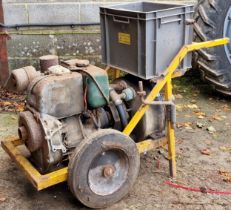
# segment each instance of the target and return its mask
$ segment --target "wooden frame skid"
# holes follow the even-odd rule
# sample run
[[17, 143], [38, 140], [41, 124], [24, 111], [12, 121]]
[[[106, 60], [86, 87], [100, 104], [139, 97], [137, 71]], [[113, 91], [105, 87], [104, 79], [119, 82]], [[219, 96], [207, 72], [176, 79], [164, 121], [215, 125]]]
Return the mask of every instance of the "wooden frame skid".
[[[12, 159], [22, 170], [33, 185], [37, 190], [41, 190], [62, 182], [67, 180], [68, 171], [67, 167], [66, 167], [44, 175], [40, 174], [38, 171], [30, 162], [20, 151], [20, 150], [16, 147], [24, 143], [20, 140], [14, 137], [14, 139], [8, 140], [1, 142], [2, 147], [9, 155]], [[211, 41], [199, 43], [193, 43], [193, 44], [184, 46], [179, 52], [173, 60], [167, 69], [162, 79], [158, 81], [156, 85], [147, 97], [146, 100], [148, 102], [152, 102], [163, 88], [165, 88], [165, 100], [172, 100], [172, 86], [171, 81], [175, 71], [178, 66], [183, 59], [189, 52], [203, 48], [207, 48], [227, 44], [230, 40], [227, 38]], [[143, 153], [168, 144], [169, 157], [170, 165], [170, 175], [174, 177], [176, 174], [175, 147], [175, 141], [174, 128], [171, 122], [167, 120], [167, 139], [165, 138], [153, 141], [154, 140], [146, 140], [137, 144], [137, 147], [140, 153]], [[148, 109], [150, 105], [142, 105], [130, 121], [126, 128], [124, 129], [123, 134], [130, 135], [140, 120]], [[118, 76], [118, 71], [115, 75]]]

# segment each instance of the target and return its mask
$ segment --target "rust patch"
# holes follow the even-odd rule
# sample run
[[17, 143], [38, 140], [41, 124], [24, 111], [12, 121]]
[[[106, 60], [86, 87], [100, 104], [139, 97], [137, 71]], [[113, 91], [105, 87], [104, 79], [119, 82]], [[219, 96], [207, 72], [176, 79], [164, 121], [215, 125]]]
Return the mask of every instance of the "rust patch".
[[[0, 28], [0, 34], [1, 32], [0, 39], [0, 73], [0, 85], [3, 85], [5, 83], [9, 76], [8, 59], [8, 55], [6, 42], [9, 38], [9, 36], [7, 32], [4, 29]], [[4, 23], [4, 17], [3, 13], [2, 0], [0, 0], [0, 22], [3, 23]]]

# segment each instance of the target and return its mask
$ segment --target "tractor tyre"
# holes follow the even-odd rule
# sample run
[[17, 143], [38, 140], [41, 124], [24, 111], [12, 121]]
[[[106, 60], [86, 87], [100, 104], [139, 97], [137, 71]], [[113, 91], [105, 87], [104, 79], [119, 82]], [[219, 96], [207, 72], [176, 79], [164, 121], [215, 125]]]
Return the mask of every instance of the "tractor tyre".
[[[212, 40], [225, 37], [231, 37], [231, 0], [199, 0], [199, 2], [195, 9], [195, 13], [194, 17], [195, 21], [194, 26], [194, 42], [200, 42]], [[227, 44], [229, 45], [216, 47], [214, 48], [202, 49], [195, 52], [193, 58], [193, 67], [199, 69], [202, 74], [202, 79], [209, 82], [217, 91], [226, 95], [231, 95], [231, 44]]]

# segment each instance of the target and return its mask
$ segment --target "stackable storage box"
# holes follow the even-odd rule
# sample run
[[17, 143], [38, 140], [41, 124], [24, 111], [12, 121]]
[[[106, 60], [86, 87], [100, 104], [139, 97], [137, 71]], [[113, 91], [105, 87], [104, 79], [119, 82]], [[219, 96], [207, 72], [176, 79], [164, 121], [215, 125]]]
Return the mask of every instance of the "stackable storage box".
[[[192, 18], [193, 14], [193, 6], [185, 5], [168, 4], [147, 2], [139, 2], [137, 3], [130, 3], [100, 8], [102, 40], [102, 58], [104, 63], [113, 67], [121, 69], [126, 72], [144, 79], [151, 79], [159, 76], [163, 73], [182, 46], [192, 42], [192, 25], [188, 24]], [[191, 54], [182, 63], [181, 69], [186, 69], [191, 67]]]

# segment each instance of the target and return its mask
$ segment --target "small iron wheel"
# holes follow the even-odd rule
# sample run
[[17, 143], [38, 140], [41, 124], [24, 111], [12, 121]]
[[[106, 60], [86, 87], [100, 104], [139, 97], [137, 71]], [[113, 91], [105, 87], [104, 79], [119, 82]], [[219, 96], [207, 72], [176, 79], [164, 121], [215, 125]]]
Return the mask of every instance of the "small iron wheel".
[[77, 147], [70, 159], [68, 177], [68, 184], [75, 197], [86, 206], [92, 208], [105, 208], [117, 202], [127, 195], [135, 182], [139, 172], [140, 162], [140, 157], [135, 142], [129, 137], [118, 131], [110, 129], [104, 129], [96, 132], [87, 139], [83, 140], [78, 148]]

